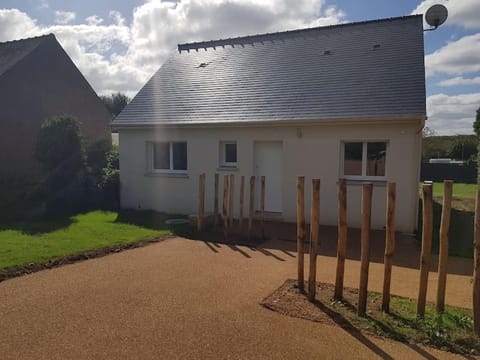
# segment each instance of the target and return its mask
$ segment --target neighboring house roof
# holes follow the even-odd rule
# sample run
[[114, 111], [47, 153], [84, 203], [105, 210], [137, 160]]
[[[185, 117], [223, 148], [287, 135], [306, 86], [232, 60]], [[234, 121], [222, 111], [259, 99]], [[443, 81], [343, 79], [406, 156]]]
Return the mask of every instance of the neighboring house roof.
[[404, 17], [338, 25], [221, 40], [179, 45], [178, 50], [170, 56], [113, 123], [115, 127], [151, 125], [185, 124], [311, 121], [345, 119], [425, 118], [425, 77], [422, 15]]
[[1, 76], [34, 50], [37, 46], [47, 39], [55, 36], [52, 34], [41, 36], [26, 39], [4, 42], [0, 42], [0, 76]]

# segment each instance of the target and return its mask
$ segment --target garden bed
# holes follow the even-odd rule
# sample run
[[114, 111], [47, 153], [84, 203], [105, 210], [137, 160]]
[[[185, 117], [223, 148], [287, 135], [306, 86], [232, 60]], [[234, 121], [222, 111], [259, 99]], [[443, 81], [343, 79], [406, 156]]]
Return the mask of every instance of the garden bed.
[[390, 305], [391, 313], [387, 314], [381, 311], [381, 293], [368, 292], [367, 315], [364, 319], [357, 316], [358, 289], [344, 288], [344, 301], [333, 301], [334, 286], [326, 283], [317, 283], [316, 303], [310, 303], [305, 295], [299, 291], [295, 280], [287, 280], [282, 286], [260, 303], [271, 310], [290, 316], [340, 326], [350, 332], [362, 332], [411, 344], [422, 344], [457, 353], [476, 355], [480, 354], [480, 339], [473, 334], [473, 323], [471, 310], [447, 306], [443, 315], [436, 315], [433, 304], [427, 304], [425, 319], [417, 319], [416, 314], [416, 301], [411, 299], [396, 296], [392, 296]]

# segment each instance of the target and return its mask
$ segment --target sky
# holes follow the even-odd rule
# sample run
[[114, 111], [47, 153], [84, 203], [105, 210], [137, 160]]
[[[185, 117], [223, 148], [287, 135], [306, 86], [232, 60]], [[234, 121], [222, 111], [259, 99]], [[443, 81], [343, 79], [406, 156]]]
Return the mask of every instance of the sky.
[[443, 4], [448, 8], [449, 16], [445, 24], [434, 31], [425, 32], [425, 54], [428, 127], [440, 135], [471, 134], [476, 111], [480, 106], [480, 0], [265, 0], [94, 0], [0, 0], [0, 42], [53, 33], [77, 66], [98, 94], [121, 92], [133, 97], [162, 64], [178, 43], [182, 43], [351, 22], [424, 13], [431, 5], [438, 3]]

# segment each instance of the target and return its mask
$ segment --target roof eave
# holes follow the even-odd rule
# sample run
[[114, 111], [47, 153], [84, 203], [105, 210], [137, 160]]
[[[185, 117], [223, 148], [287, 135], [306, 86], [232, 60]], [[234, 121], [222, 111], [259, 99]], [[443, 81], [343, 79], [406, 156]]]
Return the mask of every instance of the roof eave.
[[405, 115], [397, 116], [367, 117], [344, 118], [296, 120], [255, 120], [233, 121], [194, 121], [188, 122], [184, 121], [172, 122], [142, 122], [120, 123], [122, 122], [112, 123], [112, 130], [132, 129], [141, 128], [167, 128], [190, 127], [223, 127], [263, 126], [269, 126], [273, 125], [280, 126], [325, 125], [334, 125], [339, 124], [344, 125], [357, 124], [376, 124], [382, 122], [388, 122], [389, 124], [398, 123], [407, 123], [423, 121], [427, 119], [427, 115]]

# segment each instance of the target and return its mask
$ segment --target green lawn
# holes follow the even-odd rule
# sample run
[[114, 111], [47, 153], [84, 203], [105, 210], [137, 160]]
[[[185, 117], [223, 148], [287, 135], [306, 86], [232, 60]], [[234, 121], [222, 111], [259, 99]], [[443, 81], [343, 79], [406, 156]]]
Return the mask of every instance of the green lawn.
[[[468, 184], [454, 183], [453, 188], [453, 195], [450, 227], [449, 236], [449, 255], [456, 256], [471, 258], [473, 257], [473, 242], [475, 195], [478, 184]], [[438, 254], [439, 240], [439, 231], [441, 219], [442, 205], [442, 200], [444, 187], [443, 183], [434, 183], [433, 188], [434, 201], [433, 206], [433, 252]], [[421, 213], [421, 183], [420, 185], [419, 229], [418, 227], [417, 238], [421, 239], [422, 214]]]
[[165, 226], [164, 222], [167, 217], [161, 214], [146, 211], [138, 212], [125, 212], [120, 214], [115, 212], [93, 211], [66, 218], [43, 219], [38, 221], [22, 222], [6, 225], [0, 225], [0, 269], [17, 265], [43, 262], [52, 259], [85, 251], [145, 240], [163, 236], [170, 234], [170, 230]]
[[[475, 198], [476, 190], [478, 186], [477, 184], [471, 184], [453, 183], [453, 196], [461, 198]], [[444, 184], [440, 182], [435, 182], [433, 185], [433, 196], [438, 197], [442, 197], [444, 189]]]

